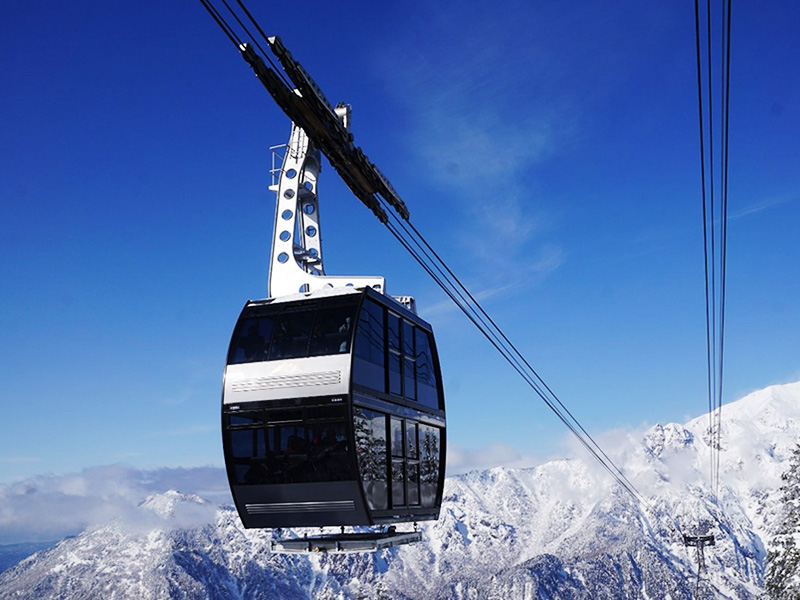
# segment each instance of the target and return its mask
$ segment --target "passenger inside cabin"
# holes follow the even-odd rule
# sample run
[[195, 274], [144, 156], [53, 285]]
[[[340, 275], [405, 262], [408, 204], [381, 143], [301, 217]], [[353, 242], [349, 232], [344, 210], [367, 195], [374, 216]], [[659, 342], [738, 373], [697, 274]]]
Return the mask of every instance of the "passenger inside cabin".
[[264, 338], [259, 332], [257, 326], [254, 324], [249, 327], [247, 335], [240, 339], [239, 347], [243, 349], [246, 360], [256, 360], [260, 358], [263, 358], [266, 353], [266, 343]]
[[347, 352], [348, 348], [349, 336], [346, 335], [350, 332], [351, 322], [351, 318], [346, 316], [345, 322], [340, 326], [338, 331], [343, 337], [338, 349], [339, 353], [343, 353]]

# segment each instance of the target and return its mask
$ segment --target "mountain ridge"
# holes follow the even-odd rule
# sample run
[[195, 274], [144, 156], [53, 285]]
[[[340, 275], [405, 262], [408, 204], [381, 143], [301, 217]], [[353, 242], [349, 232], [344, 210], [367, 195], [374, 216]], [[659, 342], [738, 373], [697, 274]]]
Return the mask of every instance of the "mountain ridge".
[[149, 496], [133, 513], [86, 531], [28, 558], [0, 576], [0, 597], [58, 599], [112, 594], [117, 598], [285, 598], [290, 599], [425, 598], [454, 599], [499, 597], [520, 598], [694, 598], [696, 579], [695, 549], [684, 547], [681, 536], [705, 529], [717, 536], [717, 545], [706, 550], [706, 583], [719, 598], [756, 599], [761, 592], [766, 546], [777, 509], [779, 480], [800, 435], [800, 382], [762, 389], [723, 407], [720, 493], [715, 495], [708, 481], [708, 417], [650, 427], [639, 439], [617, 443], [610, 455], [648, 500], [644, 507], [612, 481], [600, 467], [582, 459], [563, 459], [524, 469], [499, 467], [448, 477], [440, 520], [422, 525], [423, 542], [370, 555], [272, 555], [268, 544], [276, 532], [243, 529], [232, 506], [216, 506], [197, 495], [172, 490]]

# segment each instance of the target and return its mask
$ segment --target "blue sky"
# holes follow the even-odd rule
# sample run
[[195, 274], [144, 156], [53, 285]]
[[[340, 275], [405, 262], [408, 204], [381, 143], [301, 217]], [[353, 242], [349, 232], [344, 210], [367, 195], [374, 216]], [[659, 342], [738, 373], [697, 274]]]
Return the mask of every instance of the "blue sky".
[[[289, 3], [249, 4], [267, 32], [279, 34], [332, 100], [352, 103], [355, 138], [409, 204], [412, 220], [474, 292], [560, 398], [592, 433], [685, 419], [703, 412], [706, 402], [703, 263], [693, 10], [690, 2], [547, 3], [501, 2], [311, 3], [299, 11]], [[3, 75], [0, 138], [0, 380], [0, 482], [118, 462], [144, 468], [223, 464], [218, 429], [221, 378], [230, 331], [245, 300], [264, 296], [274, 198], [268, 190], [269, 146], [287, 140], [290, 125], [199, 3], [118, 2], [32, 2], [6, 7], [0, 27], [0, 71]], [[798, 7], [789, 2], [734, 6], [732, 75], [728, 308], [724, 398], [729, 402], [758, 387], [800, 379], [800, 317], [796, 308], [800, 246], [800, 140]], [[451, 468], [455, 470], [493, 464], [526, 464], [565, 453], [565, 430], [379, 224], [349, 193], [326, 164], [320, 185], [327, 273], [383, 274], [391, 292], [412, 294], [437, 333], [447, 393]]]

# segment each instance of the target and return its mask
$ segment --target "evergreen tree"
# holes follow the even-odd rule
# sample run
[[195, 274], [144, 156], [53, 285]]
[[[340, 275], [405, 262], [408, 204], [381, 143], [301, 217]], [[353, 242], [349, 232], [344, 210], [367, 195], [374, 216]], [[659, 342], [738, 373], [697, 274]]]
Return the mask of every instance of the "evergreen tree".
[[788, 470], [782, 474], [781, 505], [777, 527], [769, 547], [764, 581], [767, 597], [772, 600], [800, 600], [800, 453], [800, 444], [793, 450]]

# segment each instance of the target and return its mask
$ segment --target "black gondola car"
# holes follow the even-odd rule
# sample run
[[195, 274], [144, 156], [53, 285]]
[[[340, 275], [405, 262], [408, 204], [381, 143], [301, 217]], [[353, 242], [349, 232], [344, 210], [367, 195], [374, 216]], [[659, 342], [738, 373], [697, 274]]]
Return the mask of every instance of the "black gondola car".
[[372, 525], [438, 519], [444, 478], [446, 437], [444, 399], [438, 358], [430, 325], [393, 299], [368, 288], [330, 288], [287, 297], [247, 302], [240, 316], [231, 339], [223, 388], [222, 417], [223, 445], [228, 477], [236, 507], [245, 527], [270, 528], [308, 526]]

